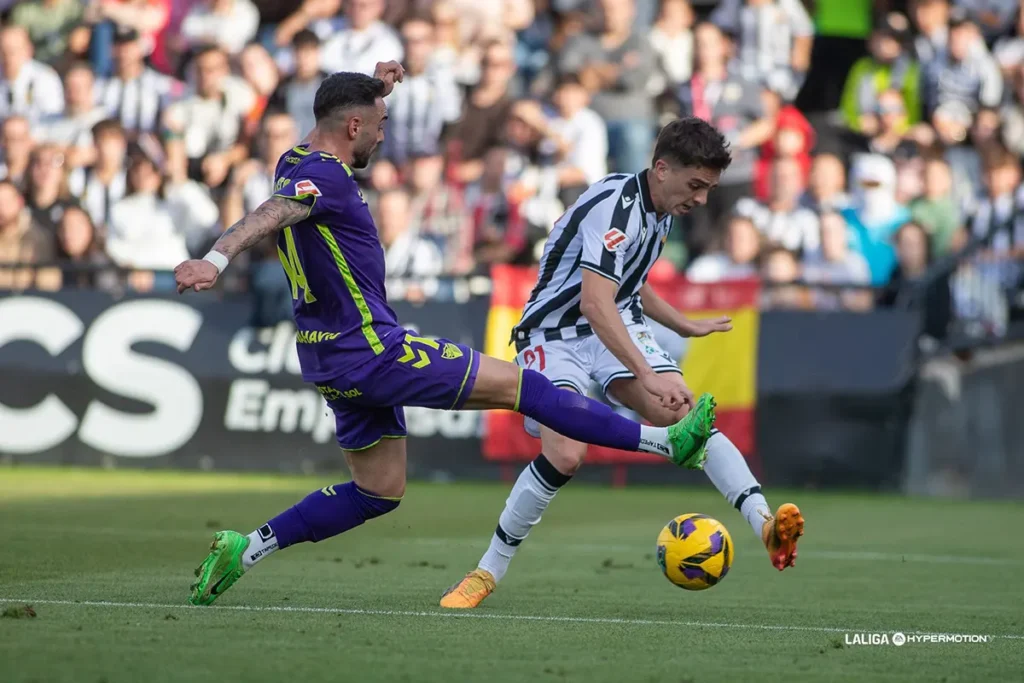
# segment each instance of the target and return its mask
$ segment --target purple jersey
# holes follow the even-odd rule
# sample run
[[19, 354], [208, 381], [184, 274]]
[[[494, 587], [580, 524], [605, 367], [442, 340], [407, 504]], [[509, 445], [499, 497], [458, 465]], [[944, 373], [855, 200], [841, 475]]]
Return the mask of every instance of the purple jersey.
[[279, 256], [291, 286], [298, 353], [304, 381], [319, 382], [335, 378], [383, 353], [387, 335], [401, 329], [386, 299], [384, 254], [373, 219], [348, 166], [332, 155], [300, 145], [287, 152], [277, 163], [274, 196], [297, 200], [309, 209], [306, 218], [280, 232], [277, 240]]

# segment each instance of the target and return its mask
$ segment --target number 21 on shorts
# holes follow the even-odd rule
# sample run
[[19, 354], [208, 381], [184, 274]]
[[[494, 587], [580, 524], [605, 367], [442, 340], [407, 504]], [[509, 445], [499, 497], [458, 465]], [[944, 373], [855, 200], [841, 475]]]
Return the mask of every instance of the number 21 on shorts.
[[533, 369], [534, 363], [539, 361], [538, 367], [536, 368], [539, 372], [545, 370], [546, 364], [544, 352], [542, 344], [530, 349], [528, 349], [523, 352], [523, 360], [527, 368]]

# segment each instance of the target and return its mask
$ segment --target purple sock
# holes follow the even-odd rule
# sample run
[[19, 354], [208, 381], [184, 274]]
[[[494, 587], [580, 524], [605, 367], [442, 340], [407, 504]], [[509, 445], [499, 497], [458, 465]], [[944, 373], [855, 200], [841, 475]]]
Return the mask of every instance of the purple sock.
[[641, 437], [641, 425], [619, 415], [608, 406], [572, 391], [560, 390], [538, 372], [528, 369], [521, 370], [519, 398], [516, 411], [573, 440], [629, 451], [638, 451]]
[[400, 499], [377, 496], [361, 489], [353, 482], [329, 486], [310, 494], [297, 504], [267, 522], [276, 536], [280, 549], [301, 542], [317, 542], [345, 532], [371, 519], [392, 511], [399, 506]]

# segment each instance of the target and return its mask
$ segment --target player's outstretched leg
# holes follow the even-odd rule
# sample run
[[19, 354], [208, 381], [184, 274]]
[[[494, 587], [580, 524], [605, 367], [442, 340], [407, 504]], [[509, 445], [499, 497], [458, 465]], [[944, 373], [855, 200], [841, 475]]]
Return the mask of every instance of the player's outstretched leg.
[[702, 469], [706, 455], [705, 448], [715, 420], [715, 403], [710, 394], [703, 394], [689, 413], [675, 424], [666, 428], [643, 425], [620, 416], [608, 406], [584, 396], [559, 389], [540, 373], [489, 357], [481, 355], [479, 369], [471, 395], [463, 407], [467, 409], [480, 408], [484, 409], [503, 408], [517, 411], [560, 434], [576, 441], [630, 451], [652, 453], [668, 458], [678, 465], [692, 469]]
[[773, 516], [759, 484], [749, 468], [744, 457], [732, 442], [722, 433], [714, 429], [707, 445], [707, 456], [704, 471], [715, 486], [749, 523], [754, 532], [765, 545], [772, 563], [780, 571], [795, 564], [797, 553], [797, 541], [803, 535], [804, 519], [798, 507], [791, 503], [782, 504]]
[[276, 516], [247, 536], [234, 531], [221, 531], [216, 533], [208, 556], [196, 570], [197, 581], [191, 587], [190, 602], [195, 605], [210, 605], [254, 565], [277, 550], [303, 542], [317, 542], [335, 536], [398, 508], [404, 491], [405, 475], [405, 440], [387, 439], [364, 451], [345, 453], [353, 476], [353, 482], [328, 486], [311, 493], [294, 506]]
[[[803, 531], [804, 520], [796, 505], [788, 503], [780, 507], [777, 513], [773, 516], [759, 484], [751, 472], [744, 457], [731, 441], [717, 429], [713, 429], [706, 447], [707, 456], [703, 469], [715, 486], [742, 515], [767, 548], [773, 565], [780, 570], [792, 565], [796, 556], [796, 544]], [[632, 407], [652, 423], [664, 424], [673, 420], [675, 416], [659, 404], [633, 379], [615, 379], [607, 390], [622, 403]], [[668, 374], [669, 377], [677, 377], [682, 382], [681, 376]]]

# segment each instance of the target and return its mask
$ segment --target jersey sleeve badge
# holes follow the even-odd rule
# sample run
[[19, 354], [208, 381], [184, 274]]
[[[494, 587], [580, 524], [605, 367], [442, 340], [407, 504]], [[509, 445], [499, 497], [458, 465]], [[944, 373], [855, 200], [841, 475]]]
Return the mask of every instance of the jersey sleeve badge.
[[309, 180], [301, 180], [295, 183], [295, 190], [297, 195], [311, 195], [317, 197], [323, 196], [322, 194], [315, 184]]
[[618, 249], [626, 239], [626, 235], [620, 230], [616, 228], [612, 228], [605, 233], [603, 237], [604, 246], [609, 251], [617, 251]]

